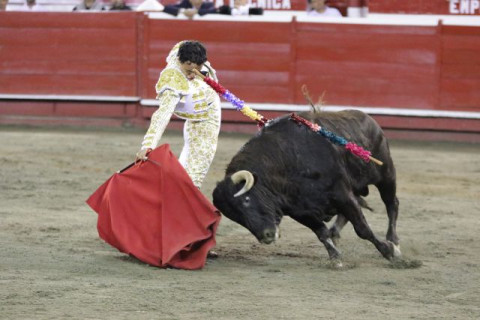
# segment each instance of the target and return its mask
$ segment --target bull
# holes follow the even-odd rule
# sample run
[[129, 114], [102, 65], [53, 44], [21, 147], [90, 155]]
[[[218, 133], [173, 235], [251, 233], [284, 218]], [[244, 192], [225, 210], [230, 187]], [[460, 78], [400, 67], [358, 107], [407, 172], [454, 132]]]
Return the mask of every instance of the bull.
[[[365, 162], [306, 127], [293, 121], [287, 116], [272, 120], [235, 155], [227, 167], [224, 179], [217, 184], [213, 192], [213, 203], [225, 216], [246, 228], [256, 237], [259, 242], [269, 244], [276, 240], [279, 234], [279, 226], [283, 216], [288, 216], [312, 230], [326, 249], [330, 259], [340, 259], [341, 255], [336, 246], [336, 242], [344, 225], [350, 221], [356, 233], [361, 238], [370, 241], [385, 258], [391, 260], [396, 257], [400, 256], [399, 241], [396, 230], [399, 202], [396, 196], [396, 172], [390, 153], [388, 143], [381, 128], [371, 117], [360, 111], [354, 110], [346, 110], [339, 112], [306, 112], [301, 114], [302, 117], [352, 141], [370, 151], [375, 157], [383, 162], [382, 166]], [[378, 190], [387, 212], [389, 221], [386, 240], [378, 238], [370, 228], [362, 211], [362, 207], [369, 208], [363, 198], [369, 194], [369, 185], [374, 185]], [[329, 228], [326, 223], [336, 216], [335, 223]]]

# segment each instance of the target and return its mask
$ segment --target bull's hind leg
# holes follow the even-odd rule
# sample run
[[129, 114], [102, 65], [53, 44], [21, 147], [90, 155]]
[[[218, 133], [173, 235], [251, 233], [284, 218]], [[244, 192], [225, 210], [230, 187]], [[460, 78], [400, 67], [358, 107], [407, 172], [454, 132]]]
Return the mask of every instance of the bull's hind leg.
[[388, 223], [388, 229], [386, 239], [398, 245], [399, 243], [399, 239], [396, 230], [396, 226], [398, 215], [399, 202], [396, 196], [396, 184], [394, 179], [388, 179], [387, 181], [383, 181], [376, 185], [379, 191], [381, 197], [386, 207], [389, 222]]
[[340, 259], [341, 254], [340, 253], [336, 247], [334, 243], [330, 237], [330, 233], [328, 228], [327, 227], [323, 221], [316, 230], [312, 229], [317, 236], [320, 241], [322, 242], [326, 249], [329, 255], [330, 259]]
[[334, 242], [336, 245], [340, 237], [340, 233], [343, 228], [348, 222], [348, 221], [342, 214], [338, 214], [334, 223], [330, 229], [329, 228], [329, 233], [331, 238]]
[[391, 242], [380, 240], [373, 232], [367, 222], [364, 216], [360, 206], [352, 194], [346, 202], [342, 206], [342, 211], [347, 219], [351, 222], [357, 235], [361, 238], [369, 241], [373, 243], [377, 249], [386, 259], [390, 260], [397, 256], [398, 256], [398, 252], [394, 244]]

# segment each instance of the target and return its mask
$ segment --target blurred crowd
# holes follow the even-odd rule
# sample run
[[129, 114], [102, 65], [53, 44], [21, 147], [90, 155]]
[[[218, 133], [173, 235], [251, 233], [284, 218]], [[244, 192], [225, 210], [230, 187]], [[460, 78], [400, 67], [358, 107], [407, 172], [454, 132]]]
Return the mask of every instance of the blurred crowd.
[[[189, 19], [193, 19], [196, 15], [201, 16], [208, 14], [219, 14], [235, 16], [258, 15], [263, 15], [263, 8], [259, 8], [251, 6], [251, 0], [230, 0], [228, 4], [223, 4], [223, 0], [216, 7], [215, 3], [209, 0], [180, 0], [176, 3], [172, 3], [162, 4], [162, 0], [145, 0], [142, 2], [132, 2], [136, 0], [31, 0], [0, 0], [0, 11], [34, 11], [38, 12], [45, 11], [134, 11], [150, 11], [163, 12], [170, 15], [177, 16], [183, 16]], [[306, 13], [310, 16], [341, 17], [342, 15], [338, 9], [330, 7], [326, 4], [326, 0], [305, 0]]]

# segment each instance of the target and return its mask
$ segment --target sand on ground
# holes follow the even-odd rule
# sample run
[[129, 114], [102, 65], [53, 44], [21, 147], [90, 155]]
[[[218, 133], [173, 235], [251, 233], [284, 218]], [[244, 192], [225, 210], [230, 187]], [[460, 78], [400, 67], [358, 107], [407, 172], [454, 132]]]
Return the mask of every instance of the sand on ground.
[[[208, 260], [205, 269], [194, 271], [155, 268], [119, 252], [99, 239], [96, 229], [96, 214], [84, 203], [89, 195], [114, 172], [131, 162], [143, 136], [143, 131], [128, 129], [105, 130], [53, 129], [14, 127], [0, 127], [0, 319], [480, 319], [480, 145], [391, 141], [391, 150], [397, 170], [400, 207], [398, 229], [404, 258], [423, 263], [420, 267], [398, 268], [382, 258], [372, 244], [358, 238], [350, 225], [345, 226], [339, 246], [344, 256], [345, 269], [332, 269], [325, 249], [310, 230], [287, 218], [282, 221], [282, 237], [274, 244], [262, 245], [244, 228], [223, 217], [217, 235], [218, 260]], [[216, 183], [222, 179], [227, 163], [248, 139], [248, 135], [222, 134], [215, 160], [201, 190], [209, 199]], [[364, 212], [376, 235], [384, 237], [387, 225], [385, 209], [375, 188], [371, 188], [367, 201], [375, 212]], [[183, 142], [181, 133], [168, 131], [164, 137], [178, 156]]]

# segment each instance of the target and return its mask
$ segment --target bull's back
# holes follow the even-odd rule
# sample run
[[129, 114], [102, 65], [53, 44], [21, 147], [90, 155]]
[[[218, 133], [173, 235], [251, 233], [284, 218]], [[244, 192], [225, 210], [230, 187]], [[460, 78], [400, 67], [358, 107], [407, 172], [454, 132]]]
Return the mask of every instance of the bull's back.
[[[372, 163], [366, 163], [359, 158], [352, 155], [345, 155], [346, 160], [347, 172], [353, 179], [359, 189], [369, 184], [375, 184], [382, 179], [385, 174], [394, 175], [394, 169], [392, 160], [390, 154], [388, 143], [381, 128], [373, 118], [366, 114], [358, 110], [346, 110], [338, 112], [328, 112], [306, 113], [302, 115], [309, 120], [318, 124], [323, 128], [345, 138], [345, 139], [358, 145], [371, 152], [372, 156], [383, 162], [383, 167]], [[343, 147], [339, 152], [348, 153]]]
[[345, 138], [346, 139], [364, 147], [373, 148], [383, 137], [383, 133], [380, 127], [373, 118], [359, 110], [346, 110], [338, 112], [309, 112], [301, 115], [320, 125], [325, 129]]
[[347, 110], [339, 112], [307, 112], [298, 114], [302, 117], [321, 126], [325, 129], [354, 143], [371, 152], [373, 156], [387, 163], [382, 169], [372, 163], [366, 163], [361, 159], [351, 154], [343, 147], [337, 146], [321, 135], [315, 134], [307, 128], [292, 121], [288, 115], [273, 120], [244, 146], [233, 159], [227, 169], [227, 175], [240, 170], [249, 170], [254, 171], [258, 164], [262, 164], [262, 170], [273, 173], [273, 171], [283, 174], [287, 172], [298, 175], [298, 171], [311, 172], [317, 172], [322, 176], [333, 176], [334, 171], [340, 174], [345, 173], [356, 184], [355, 189], [362, 189], [369, 184], [375, 184], [381, 177], [381, 170], [390, 167], [391, 161], [386, 140], [380, 127], [371, 117], [358, 110]]

